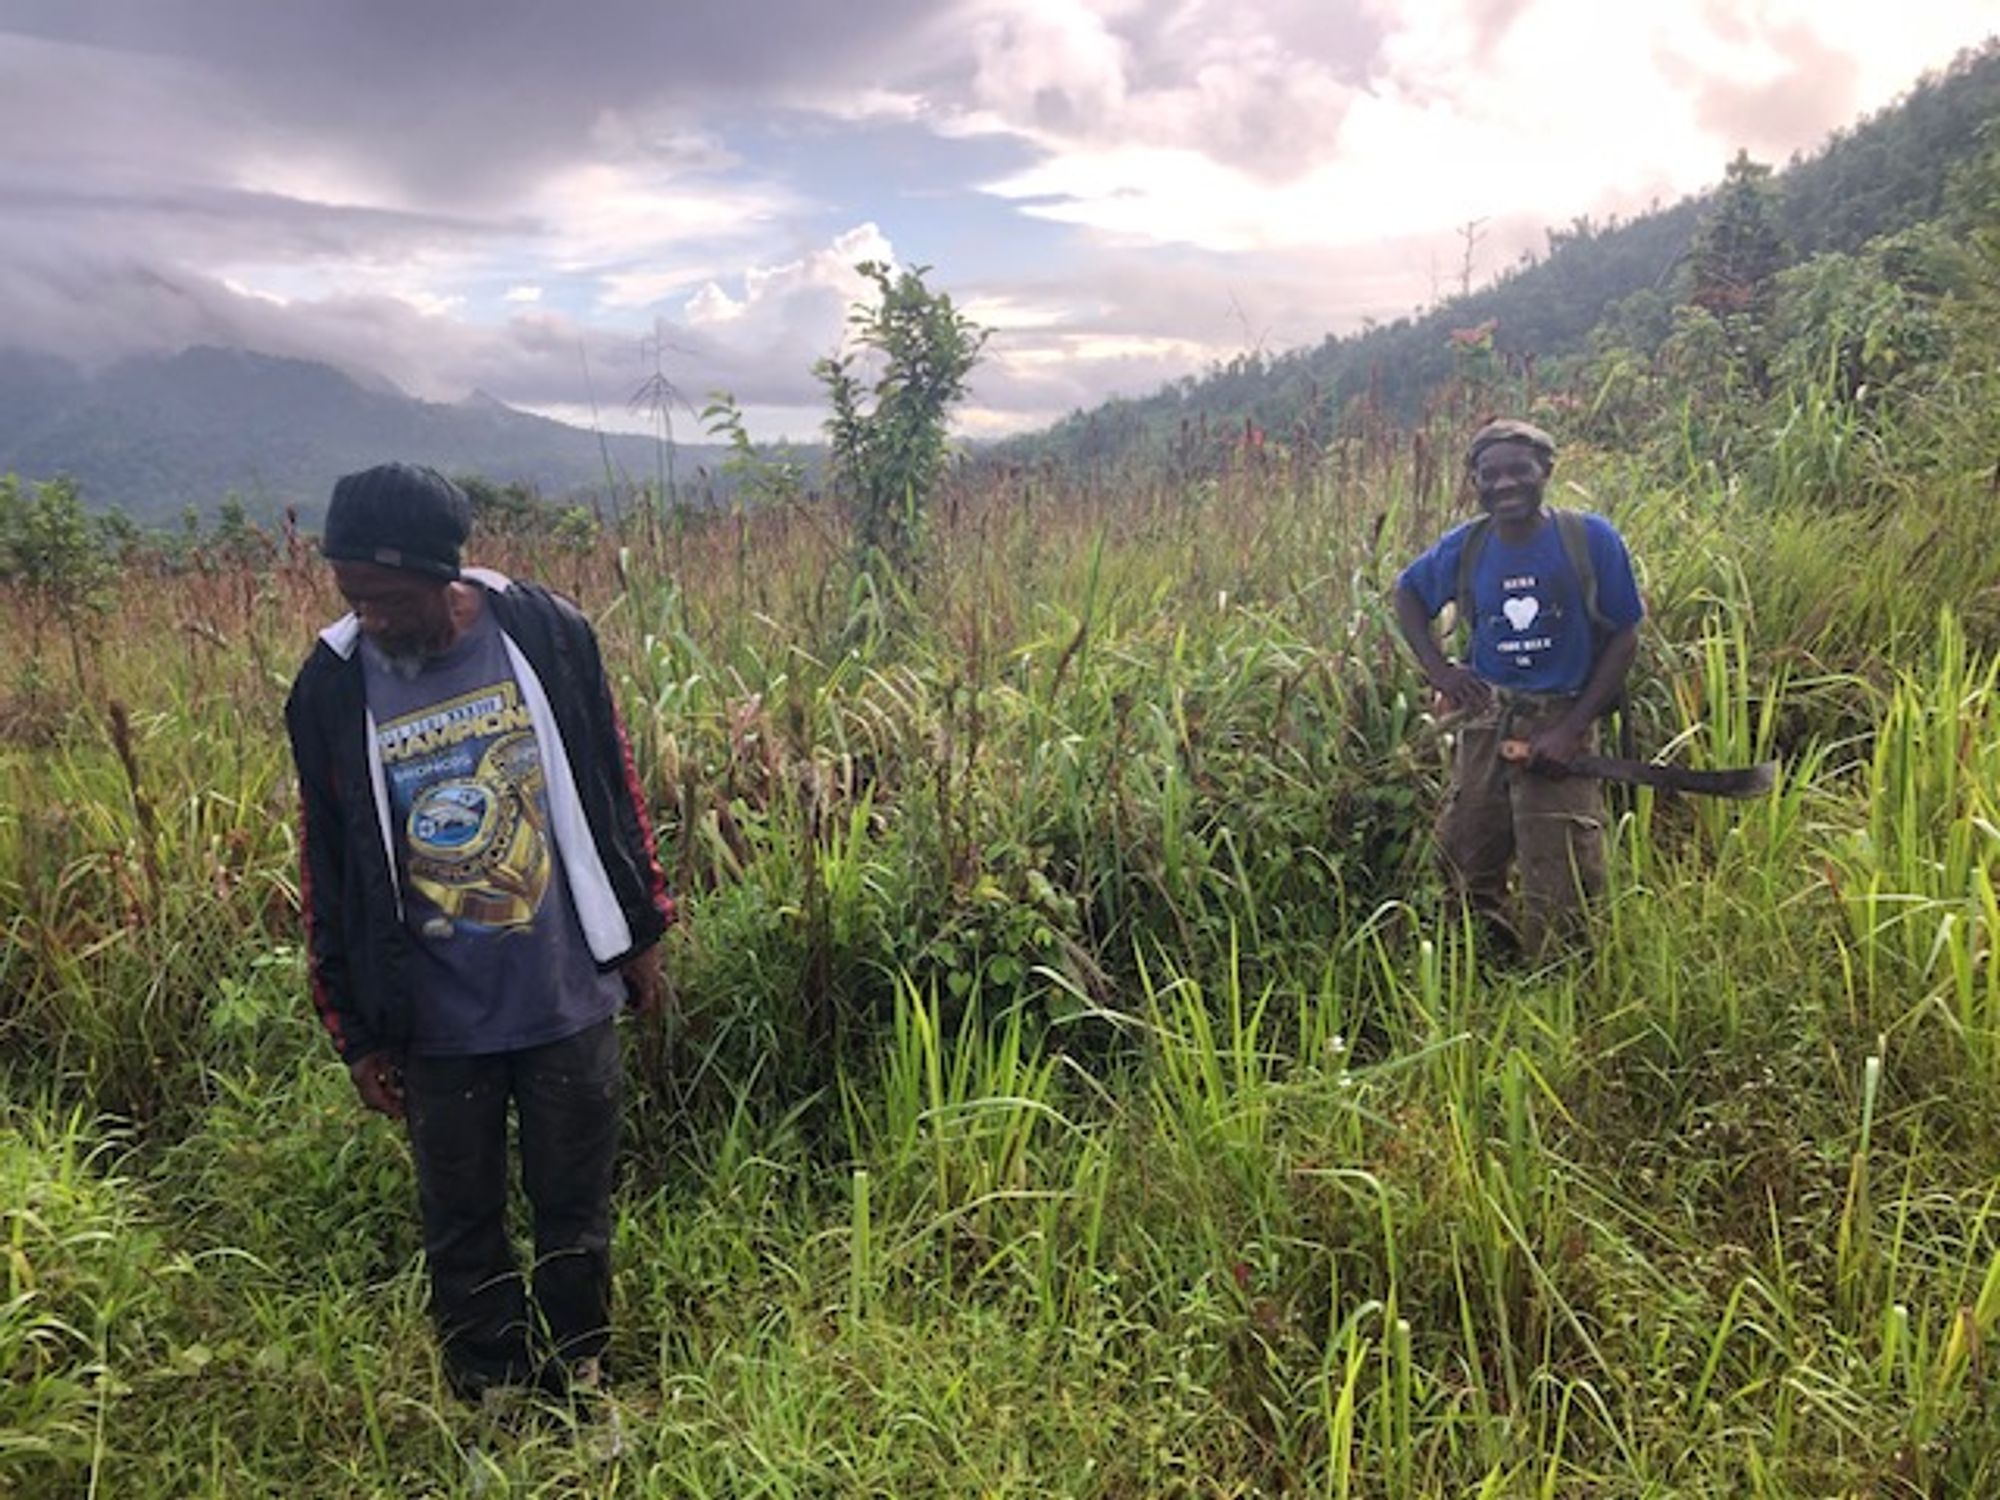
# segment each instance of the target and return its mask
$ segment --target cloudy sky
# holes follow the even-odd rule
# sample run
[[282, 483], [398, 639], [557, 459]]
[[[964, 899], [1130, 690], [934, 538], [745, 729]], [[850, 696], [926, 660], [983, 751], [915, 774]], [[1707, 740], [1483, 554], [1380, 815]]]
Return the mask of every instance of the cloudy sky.
[[553, 415], [643, 426], [628, 399], [657, 368], [697, 406], [716, 387], [736, 392], [761, 436], [814, 437], [819, 416], [811, 362], [837, 345], [862, 258], [921, 264], [994, 334], [963, 427], [980, 435], [1034, 426], [1114, 392], [1136, 393], [1248, 347], [1282, 348], [1411, 310], [1458, 283], [1461, 224], [1483, 219], [1475, 274], [1489, 276], [1577, 215], [1631, 214], [1710, 184], [1736, 149], [1781, 162], [2000, 28], [1997, 0], [1858, 0], [540, 0], [0, 0], [0, 340], [98, 360], [206, 342], [325, 359], [443, 401], [477, 390]]

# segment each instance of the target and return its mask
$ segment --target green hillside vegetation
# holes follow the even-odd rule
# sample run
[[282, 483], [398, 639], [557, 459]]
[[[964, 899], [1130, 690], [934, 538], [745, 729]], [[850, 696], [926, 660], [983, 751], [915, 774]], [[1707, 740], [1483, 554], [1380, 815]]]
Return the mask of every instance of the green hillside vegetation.
[[[1503, 366], [1522, 390], [1549, 407], [1594, 402], [1610, 367], [1633, 365], [1668, 377], [1681, 375], [1667, 346], [1676, 330], [1673, 308], [1691, 297], [1700, 229], [1758, 168], [1744, 157], [1716, 190], [1624, 222], [1582, 219], [1547, 232], [1547, 253], [1506, 269], [1489, 284], [1417, 314], [1279, 354], [1248, 350], [1202, 375], [1187, 377], [1149, 396], [1117, 399], [1074, 413], [1053, 428], [997, 445], [1004, 462], [1056, 461], [1110, 467], [1171, 459], [1184, 467], [1204, 462], [1249, 427], [1283, 443], [1318, 447], [1351, 430], [1360, 411], [1416, 422], [1469, 364]], [[1830, 137], [1820, 149], [1764, 180], [1778, 269], [1858, 254], [1870, 243], [1939, 217], [1951, 174], [1990, 146], [1993, 122], [2000, 117], [2000, 39], [1961, 55], [1890, 108]]]
[[[1555, 406], [1566, 500], [1609, 513], [1632, 542], [1650, 609], [1630, 710], [1641, 749], [1700, 767], [1782, 761], [1765, 800], [1621, 802], [1596, 945], [1538, 968], [1497, 961], [1448, 913], [1426, 852], [1447, 751], [1384, 599], [1397, 568], [1466, 508], [1454, 461], [1474, 415], [1545, 397], [1540, 377], [1468, 353], [1411, 429], [1364, 405], [1327, 444], [1254, 443], [1113, 480], [1086, 467], [945, 474], [893, 378], [846, 395], [842, 482], [919, 473], [896, 543], [857, 549], [849, 513], [795, 503], [575, 534], [499, 529], [477, 559], [575, 590], [598, 623], [687, 921], [668, 940], [673, 1015], [626, 1035], [636, 1087], [617, 1209], [617, 1387], [594, 1423], [556, 1406], [504, 1428], [452, 1404], [427, 1329], [406, 1142], [360, 1110], [306, 1003], [281, 695], [315, 628], [339, 610], [324, 570], [297, 536], [183, 560], [136, 547], [112, 569], [59, 490], [10, 488], [0, 626], [17, 643], [0, 683], [0, 1493], [121, 1495], [1979, 1496], [2000, 1485], [2000, 527], [2000, 154], [1958, 168], [1932, 220], [1769, 276], [1757, 269], [1771, 182], [1745, 166], [1700, 230], [1708, 264], [1651, 361], [1592, 400]], [[964, 339], [950, 309], [897, 281], [898, 308]]]

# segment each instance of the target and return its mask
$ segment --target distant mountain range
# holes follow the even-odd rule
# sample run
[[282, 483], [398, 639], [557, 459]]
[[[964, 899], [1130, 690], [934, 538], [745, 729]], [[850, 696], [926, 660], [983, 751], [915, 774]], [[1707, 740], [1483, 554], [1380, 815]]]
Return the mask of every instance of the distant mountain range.
[[[0, 348], [0, 472], [35, 479], [72, 475], [91, 509], [118, 508], [145, 524], [175, 520], [190, 505], [208, 514], [233, 494], [256, 516], [270, 517], [293, 505], [309, 523], [316, 520], [338, 475], [385, 460], [400, 459], [503, 482], [527, 482], [552, 500], [585, 491], [604, 497], [608, 470], [623, 482], [643, 483], [657, 473], [658, 453], [652, 439], [624, 434], [599, 434], [520, 411], [481, 393], [453, 405], [416, 400], [384, 381], [365, 383], [325, 364], [213, 347], [194, 347], [175, 354], [132, 358], [93, 374], [52, 356]], [[714, 470], [727, 449], [710, 444], [681, 444], [675, 450], [676, 473], [684, 484], [699, 466]]]

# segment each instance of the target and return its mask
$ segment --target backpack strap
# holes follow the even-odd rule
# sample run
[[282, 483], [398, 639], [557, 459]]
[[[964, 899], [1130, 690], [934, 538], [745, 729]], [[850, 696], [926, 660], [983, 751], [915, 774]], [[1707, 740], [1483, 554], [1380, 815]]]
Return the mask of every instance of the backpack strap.
[[[1595, 647], [1613, 632], [1600, 607], [1597, 573], [1590, 553], [1586, 520], [1583, 513], [1556, 508], [1552, 512], [1571, 571], [1577, 582]], [[1633, 728], [1623, 686], [1599, 714], [1606, 720], [1616, 715], [1620, 754], [1629, 759], [1633, 757]]]
[[1586, 520], [1582, 513], [1564, 509], [1552, 509], [1550, 513], [1557, 527], [1562, 546], [1581, 595], [1585, 613], [1595, 639], [1610, 633], [1609, 622], [1601, 612], [1597, 576], [1589, 546]]
[[1491, 525], [1491, 517], [1482, 513], [1469, 524], [1458, 562], [1456, 581], [1455, 607], [1456, 623], [1462, 634], [1462, 650], [1469, 659], [1475, 623], [1474, 580], [1478, 563], [1484, 551]]

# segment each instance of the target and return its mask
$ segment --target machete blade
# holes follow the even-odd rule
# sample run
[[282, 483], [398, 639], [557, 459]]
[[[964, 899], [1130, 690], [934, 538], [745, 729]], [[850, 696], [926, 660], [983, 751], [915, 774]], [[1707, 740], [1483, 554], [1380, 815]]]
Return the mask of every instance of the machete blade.
[[[1769, 761], [1742, 768], [1701, 769], [1583, 753], [1569, 762], [1568, 774], [1693, 794], [1748, 800], [1767, 794], [1775, 785], [1777, 761]], [[1525, 740], [1506, 740], [1501, 747], [1502, 758], [1516, 763], [1526, 761], [1530, 750]]]
[[1765, 795], [1775, 786], [1777, 762], [1769, 761], [1742, 768], [1698, 769], [1618, 758], [1585, 755], [1577, 757], [1570, 767], [1571, 773], [1592, 776], [1605, 780], [1695, 794], [1748, 800]]

